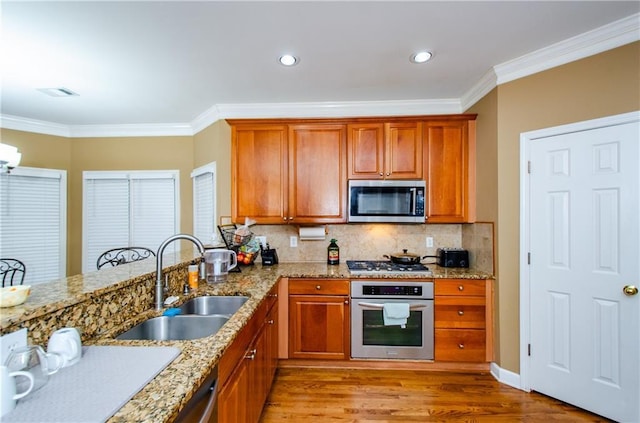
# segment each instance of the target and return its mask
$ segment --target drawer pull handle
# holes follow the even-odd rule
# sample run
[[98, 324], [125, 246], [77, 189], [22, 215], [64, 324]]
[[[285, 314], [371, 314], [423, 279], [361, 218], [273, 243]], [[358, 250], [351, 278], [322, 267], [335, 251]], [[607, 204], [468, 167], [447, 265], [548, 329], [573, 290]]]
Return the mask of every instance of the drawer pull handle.
[[249, 351], [249, 354], [245, 355], [245, 358], [250, 360], [254, 360], [256, 355], [257, 350], [255, 349], [253, 349]]
[[458, 288], [459, 291], [463, 291], [464, 290], [464, 286], [463, 285], [459, 285]]
[[463, 316], [464, 315], [464, 311], [463, 310], [459, 310], [458, 313], [459, 316]]
[[463, 345], [462, 343], [458, 345], [459, 350], [460, 349], [464, 349], [464, 343]]
[[344, 304], [348, 305], [349, 304], [349, 300], [345, 300], [344, 303]]
[[273, 325], [275, 323], [273, 319], [271, 319], [267, 321], [268, 324]]
[[321, 288], [321, 286], [320, 285], [316, 285], [316, 290], [320, 290]]

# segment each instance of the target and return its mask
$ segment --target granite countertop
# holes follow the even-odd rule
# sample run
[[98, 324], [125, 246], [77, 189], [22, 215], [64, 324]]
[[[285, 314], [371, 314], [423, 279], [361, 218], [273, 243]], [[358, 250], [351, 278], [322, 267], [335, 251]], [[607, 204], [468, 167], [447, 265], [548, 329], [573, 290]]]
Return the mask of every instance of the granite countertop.
[[[96, 338], [88, 340], [84, 345], [176, 346], [181, 350], [181, 354], [110, 419], [110, 423], [135, 421], [152, 423], [173, 421], [195, 391], [218, 362], [223, 353], [250, 319], [260, 303], [281, 277], [355, 279], [365, 278], [388, 279], [425, 277], [419, 274], [387, 275], [350, 275], [345, 263], [331, 267], [325, 263], [285, 263], [273, 266], [263, 266], [259, 264], [242, 268], [241, 273], [230, 273], [227, 283], [214, 284], [200, 283], [200, 289], [180, 297], [178, 305], [191, 298], [204, 295], [244, 295], [250, 298], [215, 335], [197, 340], [185, 341], [122, 341], [112, 339], [123, 331], [144, 320], [162, 314], [151, 309], [120, 325], [114, 326]], [[147, 272], [147, 268], [135, 268], [147, 265], [131, 263], [135, 266], [126, 266], [69, 278], [39, 289], [33, 288], [34, 293], [24, 305], [1, 310], [2, 329], [23, 319], [29, 318], [80, 302], [94, 292], [110, 290], [127, 280], [134, 280], [141, 270]], [[493, 279], [492, 275], [470, 269], [447, 269], [430, 265], [434, 279], [445, 278]], [[192, 255], [187, 254], [176, 258], [175, 263], [192, 260]]]

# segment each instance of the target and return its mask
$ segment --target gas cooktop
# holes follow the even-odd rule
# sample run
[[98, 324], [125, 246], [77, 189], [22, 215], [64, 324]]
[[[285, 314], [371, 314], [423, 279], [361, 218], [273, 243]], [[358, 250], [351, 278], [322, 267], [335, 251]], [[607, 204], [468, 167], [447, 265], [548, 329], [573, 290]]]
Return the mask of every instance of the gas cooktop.
[[420, 263], [410, 264], [398, 264], [388, 260], [347, 260], [346, 263], [351, 274], [391, 274], [414, 273], [431, 274], [431, 271], [424, 265]]

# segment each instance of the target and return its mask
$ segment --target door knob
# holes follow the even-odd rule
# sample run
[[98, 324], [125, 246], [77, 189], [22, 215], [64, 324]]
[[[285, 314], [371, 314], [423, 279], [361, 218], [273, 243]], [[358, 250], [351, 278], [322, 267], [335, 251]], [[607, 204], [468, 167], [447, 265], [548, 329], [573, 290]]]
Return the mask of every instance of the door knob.
[[630, 285], [628, 285], [623, 288], [623, 293], [628, 296], [632, 296], [638, 294], [638, 289], [636, 286]]

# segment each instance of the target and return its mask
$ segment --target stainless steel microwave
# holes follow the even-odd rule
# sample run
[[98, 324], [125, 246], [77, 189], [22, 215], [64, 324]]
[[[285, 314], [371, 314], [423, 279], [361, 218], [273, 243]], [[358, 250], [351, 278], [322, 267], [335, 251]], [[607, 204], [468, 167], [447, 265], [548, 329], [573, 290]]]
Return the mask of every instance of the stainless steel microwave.
[[426, 184], [424, 180], [349, 180], [348, 191], [349, 209], [348, 222], [410, 223], [425, 223], [425, 200]]

